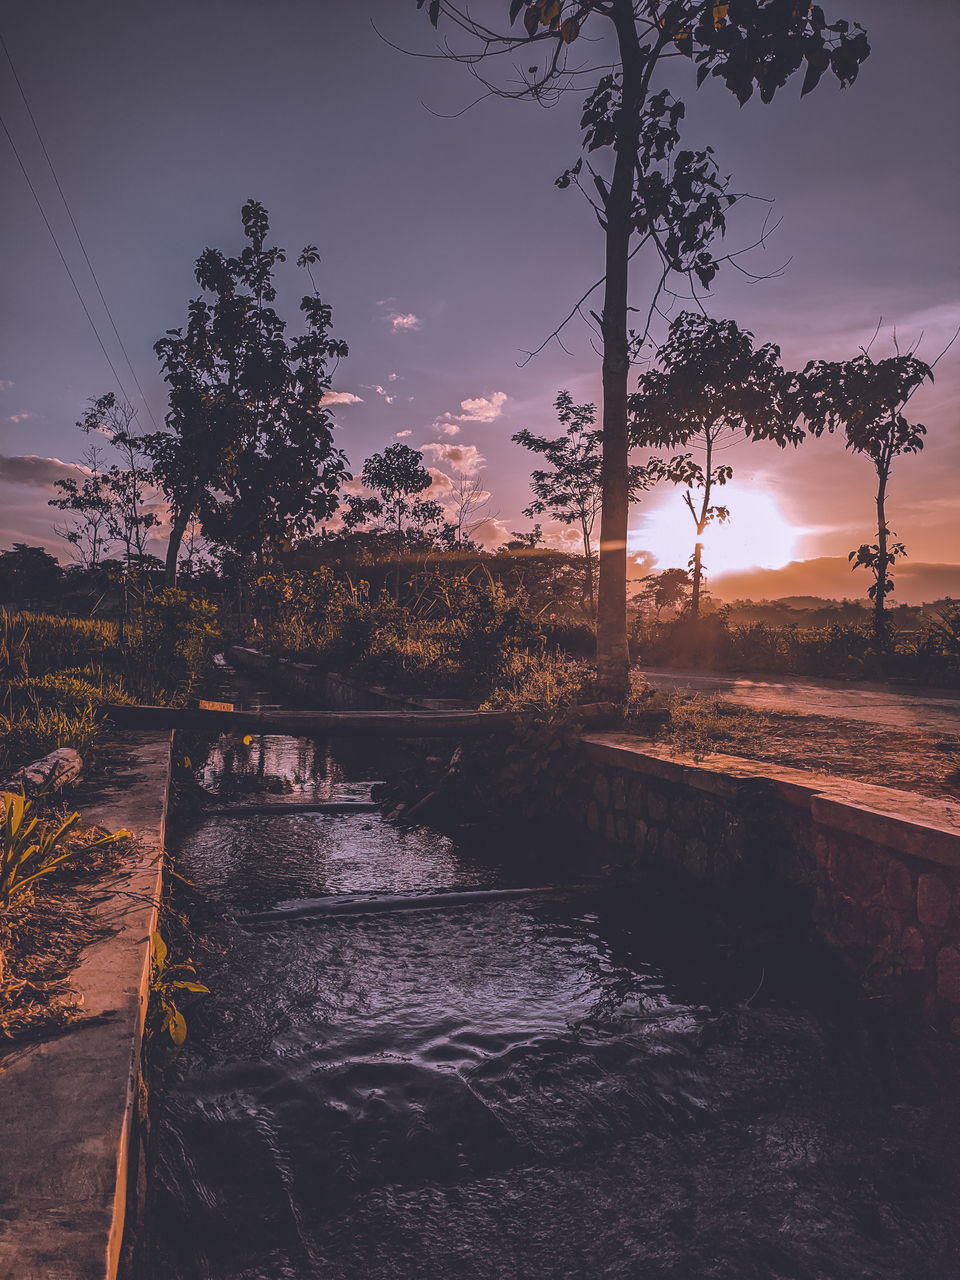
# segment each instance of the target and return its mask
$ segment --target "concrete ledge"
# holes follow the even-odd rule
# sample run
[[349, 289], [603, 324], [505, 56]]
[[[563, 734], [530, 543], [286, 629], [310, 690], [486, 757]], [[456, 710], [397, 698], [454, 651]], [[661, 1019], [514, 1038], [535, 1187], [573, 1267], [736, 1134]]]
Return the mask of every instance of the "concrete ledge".
[[752, 794], [768, 794], [809, 813], [817, 826], [860, 837], [909, 857], [960, 869], [960, 804], [899, 790], [834, 777], [824, 778], [801, 771], [716, 753], [699, 758], [659, 749], [626, 733], [597, 733], [583, 736], [587, 758], [597, 763], [665, 781], [682, 784], [724, 799], [741, 800]]
[[127, 749], [126, 760], [94, 802], [83, 806], [83, 819], [112, 829], [127, 828], [140, 838], [140, 847], [131, 864], [87, 893], [92, 913], [111, 933], [85, 949], [70, 984], [81, 995], [88, 1020], [55, 1037], [20, 1047], [0, 1062], [0, 1280], [113, 1280], [118, 1264], [126, 1203], [128, 1147], [135, 1106], [143, 1028], [149, 991], [152, 931], [156, 924], [170, 763], [170, 734], [118, 734], [116, 740]]

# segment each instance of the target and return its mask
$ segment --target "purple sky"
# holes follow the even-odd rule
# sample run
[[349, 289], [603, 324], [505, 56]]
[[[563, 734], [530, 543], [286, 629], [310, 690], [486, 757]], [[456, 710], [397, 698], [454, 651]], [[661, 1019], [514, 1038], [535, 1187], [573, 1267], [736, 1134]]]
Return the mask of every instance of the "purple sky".
[[[432, 50], [435, 35], [412, 1], [176, 0], [157, 6], [94, 0], [79, 6], [35, 0], [0, 6], [0, 26], [156, 422], [165, 400], [151, 344], [184, 319], [195, 259], [204, 247], [238, 248], [240, 205], [251, 195], [269, 208], [274, 240], [292, 253], [281, 275], [280, 309], [294, 324], [301, 285], [292, 260], [307, 241], [322, 251], [318, 282], [351, 349], [335, 385], [357, 401], [337, 406], [342, 443], [354, 465], [398, 437], [430, 449], [428, 461], [449, 475], [484, 464], [491, 514], [505, 530], [523, 528], [531, 458], [509, 441], [521, 426], [550, 433], [557, 390], [567, 386], [578, 400], [599, 400], [598, 362], [583, 327], [566, 330], [567, 355], [555, 344], [524, 368], [517, 367], [600, 272], [602, 240], [591, 213], [575, 191], [557, 192], [552, 180], [579, 155], [577, 95], [552, 110], [494, 100], [451, 120], [476, 89], [462, 67], [399, 54], [373, 28], [409, 49]], [[951, 0], [830, 0], [828, 14], [863, 21], [874, 49], [855, 86], [842, 92], [828, 79], [803, 103], [793, 82], [768, 107], [752, 101], [743, 109], [714, 81], [696, 94], [679, 59], [673, 88], [688, 101], [687, 139], [712, 144], [737, 189], [775, 198], [782, 225], [752, 267], [770, 270], [790, 260], [782, 277], [754, 284], [730, 270], [721, 276], [707, 307], [782, 345], [787, 362], [852, 356], [884, 317], [876, 352], [887, 353], [893, 324], [903, 345], [924, 334], [920, 355], [932, 360], [960, 322], [956, 229], [960, 192], [954, 153], [960, 94], [952, 60], [960, 40], [960, 7]], [[0, 138], [4, 262], [0, 372], [0, 547], [25, 538], [61, 551], [46, 503], [57, 464], [77, 459], [84, 443], [73, 425], [89, 397], [116, 387], [5, 138]], [[829, 440], [784, 456], [771, 447], [734, 450], [733, 523], [714, 553], [714, 570], [809, 560], [807, 577], [830, 594], [863, 594], [866, 581], [851, 578], [842, 558], [872, 531], [872, 468]], [[926, 452], [896, 466], [890, 522], [912, 554], [899, 599], [960, 592], [960, 571], [928, 573], [922, 565], [960, 563], [958, 342], [910, 408], [930, 429]], [[152, 426], [105, 318], [6, 63], [0, 54], [0, 107], [142, 422]], [[679, 494], [663, 488], [636, 509], [632, 544], [667, 563], [683, 563], [686, 540]], [[731, 248], [753, 239], [763, 210], [756, 204], [730, 220]], [[648, 272], [638, 258], [633, 301], [642, 306]], [[477, 11], [501, 12], [506, 0], [483, 0]]]

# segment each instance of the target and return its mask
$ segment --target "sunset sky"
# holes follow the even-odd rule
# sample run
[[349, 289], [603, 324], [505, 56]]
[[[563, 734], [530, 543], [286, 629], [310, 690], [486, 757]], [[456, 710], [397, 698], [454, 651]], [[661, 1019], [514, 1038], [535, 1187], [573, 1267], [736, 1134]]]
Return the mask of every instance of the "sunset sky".
[[[413, 0], [169, 0], [164, 6], [104, 0], [0, 3], [2, 33], [149, 406], [148, 414], [101, 306], [7, 62], [0, 51], [0, 109], [144, 428], [161, 423], [166, 399], [151, 345], [185, 318], [194, 261], [204, 247], [240, 248], [240, 205], [253, 196], [271, 212], [272, 240], [289, 250], [278, 307], [295, 328], [302, 284], [293, 262], [304, 243], [318, 244], [322, 257], [317, 280], [352, 351], [336, 377], [338, 438], [358, 473], [365, 457], [399, 438], [421, 449], [440, 475], [482, 469], [490, 500], [487, 543], [532, 523], [524, 518], [531, 457], [509, 440], [521, 428], [553, 433], [552, 401], [565, 386], [578, 401], [599, 400], [599, 361], [582, 326], [519, 367], [602, 270], [602, 234], [578, 192], [555, 190], [553, 180], [579, 156], [579, 94], [553, 109], [493, 99], [457, 115], [477, 94], [465, 68], [397, 51], [436, 52], [436, 36]], [[874, 51], [851, 89], [827, 79], [801, 103], [797, 78], [767, 107], [753, 100], [743, 109], [714, 81], [697, 93], [686, 63], [671, 62], [672, 86], [688, 103], [686, 135], [692, 145], [712, 144], [735, 189], [774, 199], [781, 226], [749, 264], [755, 272], [784, 271], [758, 283], [730, 270], [722, 273], [706, 306], [782, 347], [786, 363], [853, 357], [884, 318], [874, 354], [890, 353], [894, 325], [902, 349], [923, 336], [918, 354], [932, 361], [960, 325], [957, 236], [960, 7], [953, 0], [828, 0], [825, 10], [866, 25]], [[53, 482], [85, 444], [73, 425], [89, 397], [117, 388], [6, 138], [0, 137], [4, 261], [0, 358], [0, 548], [25, 539], [67, 556], [46, 504]], [[846, 566], [846, 552], [873, 536], [873, 468], [827, 438], [782, 455], [774, 446], [743, 446], [728, 455], [736, 474], [727, 494], [733, 519], [705, 556], [719, 595], [865, 595], [869, 579]], [[897, 600], [913, 602], [959, 592], [960, 341], [909, 407], [929, 431], [925, 453], [894, 466], [889, 522], [911, 554], [897, 576]], [[684, 564], [692, 543], [679, 492], [665, 487], [648, 495], [632, 516], [631, 546], [644, 566]], [[734, 212], [727, 235], [730, 249], [753, 241], [769, 206], [753, 202]], [[652, 267], [637, 258], [632, 301], [642, 307]], [[480, 0], [476, 12], [502, 13], [506, 0]]]

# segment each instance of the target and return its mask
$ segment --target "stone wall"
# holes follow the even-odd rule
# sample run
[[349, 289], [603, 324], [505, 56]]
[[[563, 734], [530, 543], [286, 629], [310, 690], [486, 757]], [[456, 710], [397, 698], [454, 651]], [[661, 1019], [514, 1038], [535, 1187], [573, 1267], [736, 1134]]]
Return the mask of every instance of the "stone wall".
[[575, 775], [557, 782], [549, 800], [583, 828], [608, 861], [611, 856], [636, 870], [668, 866], [696, 880], [731, 890], [792, 892], [799, 903], [806, 903], [819, 935], [842, 954], [869, 989], [904, 1000], [941, 1030], [960, 1037], [960, 804], [715, 754], [703, 760], [661, 752], [625, 734], [603, 733], [585, 737]]

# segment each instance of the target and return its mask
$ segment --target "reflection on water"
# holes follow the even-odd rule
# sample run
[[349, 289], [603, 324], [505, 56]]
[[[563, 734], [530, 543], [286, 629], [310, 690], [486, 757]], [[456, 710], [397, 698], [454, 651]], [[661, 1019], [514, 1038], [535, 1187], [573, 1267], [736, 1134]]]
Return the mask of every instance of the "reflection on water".
[[[402, 832], [373, 815], [277, 815], [204, 820], [181, 839], [180, 869], [207, 898], [200, 924], [212, 946], [203, 974], [215, 994], [198, 1011], [153, 1120], [158, 1136], [153, 1256], [142, 1280], [357, 1280], [368, 1277], [467, 1280], [617, 1277], [632, 1280], [862, 1280], [953, 1280], [960, 1274], [952, 1151], [936, 1086], [867, 1005], [807, 1000], [787, 1006], [770, 980], [752, 1005], [729, 1000], [734, 960], [700, 936], [679, 902], [635, 891], [584, 890], [538, 899], [493, 898], [422, 912], [387, 910], [245, 927], [237, 917], [287, 901], [343, 894], [389, 895], [534, 883], [525, 851], [479, 846], [467, 851], [431, 830]], [[361, 795], [356, 766], [285, 739], [252, 744], [242, 767], [299, 777], [300, 795]], [[215, 753], [204, 777], [212, 788], [239, 762]]]

